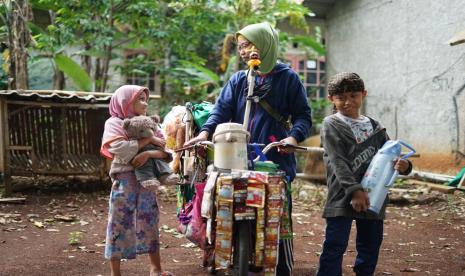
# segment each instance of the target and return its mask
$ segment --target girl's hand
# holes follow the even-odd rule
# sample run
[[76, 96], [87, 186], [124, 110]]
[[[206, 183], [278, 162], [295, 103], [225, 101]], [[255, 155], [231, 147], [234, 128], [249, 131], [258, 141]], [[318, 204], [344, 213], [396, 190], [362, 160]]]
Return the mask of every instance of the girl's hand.
[[368, 193], [362, 190], [358, 190], [354, 192], [353, 191], [352, 197], [351, 204], [353, 208], [356, 212], [361, 212], [361, 211], [365, 212], [367, 211], [370, 204]]
[[[280, 142], [281, 142], [284, 144], [289, 144], [295, 146], [297, 146], [297, 141], [294, 137], [290, 136], [286, 138], [281, 140]], [[286, 148], [278, 146], [278, 152], [283, 152], [289, 154], [295, 152], [295, 149], [291, 147], [286, 147]]]
[[162, 138], [154, 136], [153, 135], [150, 139], [150, 143], [156, 146], [158, 146], [162, 148], [165, 148], [166, 144], [166, 141]]
[[393, 161], [395, 162], [394, 169], [399, 171], [399, 173], [405, 173], [409, 168], [409, 162], [407, 160], [398, 158]]
[[150, 157], [149, 152], [142, 152], [138, 154], [133, 158], [133, 159], [131, 163], [133, 167], [137, 168], [143, 165], [147, 162]]

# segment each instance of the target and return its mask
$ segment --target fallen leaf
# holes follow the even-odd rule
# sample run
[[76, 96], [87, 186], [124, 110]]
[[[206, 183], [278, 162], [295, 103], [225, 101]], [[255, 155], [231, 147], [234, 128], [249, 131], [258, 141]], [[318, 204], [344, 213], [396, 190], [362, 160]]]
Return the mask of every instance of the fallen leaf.
[[405, 260], [405, 262], [411, 263], [415, 263], [417, 261], [415, 260]]
[[44, 226], [42, 222], [38, 221], [35, 221], [33, 222], [34, 226], [35, 226], [39, 228], [44, 228]]
[[180, 245], [182, 246], [180, 247], [190, 248], [194, 248], [198, 246], [191, 242], [188, 243]]
[[420, 270], [415, 268], [403, 268], [405, 269], [401, 269], [400, 272], [420, 272]]
[[74, 215], [55, 215], [54, 218], [58, 220], [68, 222], [72, 222], [76, 220], [76, 216]]
[[11, 232], [17, 230], [17, 229], [13, 227], [11, 227], [7, 228], [1, 229], [6, 232]]
[[51, 232], [59, 232], [59, 230], [58, 229], [48, 228], [50, 229], [46, 229], [46, 231]]

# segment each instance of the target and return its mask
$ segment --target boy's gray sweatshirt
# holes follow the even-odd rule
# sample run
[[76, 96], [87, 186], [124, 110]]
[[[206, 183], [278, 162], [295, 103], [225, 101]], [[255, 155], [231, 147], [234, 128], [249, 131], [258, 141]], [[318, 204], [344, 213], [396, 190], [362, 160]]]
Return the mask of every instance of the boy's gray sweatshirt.
[[361, 183], [362, 178], [375, 154], [384, 144], [389, 139], [385, 129], [376, 121], [370, 118], [373, 126], [373, 134], [364, 141], [358, 144], [352, 131], [349, 126], [334, 114], [325, 118], [321, 132], [321, 140], [325, 151], [323, 157], [326, 167], [328, 192], [327, 199], [323, 214], [324, 218], [341, 216], [355, 218], [384, 219], [385, 215], [385, 209], [388, 199], [386, 199], [382, 208], [378, 216], [371, 212], [355, 212], [350, 203], [354, 191], [363, 189]]

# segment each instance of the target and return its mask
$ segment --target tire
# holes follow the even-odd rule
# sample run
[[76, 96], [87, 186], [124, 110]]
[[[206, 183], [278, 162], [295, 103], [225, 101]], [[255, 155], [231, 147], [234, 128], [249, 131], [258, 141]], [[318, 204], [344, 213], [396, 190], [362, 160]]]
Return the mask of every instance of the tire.
[[251, 237], [250, 226], [251, 228], [249, 221], [235, 221], [235, 225], [237, 226], [234, 253], [234, 260], [233, 258], [234, 266], [234, 276], [247, 276], [249, 268], [250, 244]]

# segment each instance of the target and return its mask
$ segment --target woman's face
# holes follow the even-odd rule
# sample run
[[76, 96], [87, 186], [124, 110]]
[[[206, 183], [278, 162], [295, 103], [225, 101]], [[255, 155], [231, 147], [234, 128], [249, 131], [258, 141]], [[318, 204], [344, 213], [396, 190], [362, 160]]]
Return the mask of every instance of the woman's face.
[[146, 115], [148, 104], [147, 100], [147, 96], [145, 92], [141, 92], [138, 97], [134, 100], [133, 105], [133, 110], [136, 115]]
[[246, 63], [250, 60], [250, 54], [254, 52], [258, 54], [257, 58], [260, 58], [260, 52], [258, 48], [248, 40], [240, 34], [237, 39], [237, 48], [240, 56], [242, 60]]

